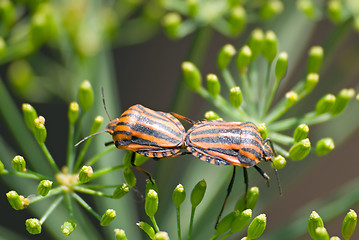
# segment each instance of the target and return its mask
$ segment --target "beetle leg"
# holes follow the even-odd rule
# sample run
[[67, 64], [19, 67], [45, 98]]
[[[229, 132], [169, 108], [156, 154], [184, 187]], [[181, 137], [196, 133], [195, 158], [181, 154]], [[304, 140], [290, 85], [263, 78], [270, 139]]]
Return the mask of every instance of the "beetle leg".
[[149, 179], [153, 185], [155, 185], [154, 180], [152, 177], [151, 173], [150, 173], [143, 169], [138, 166], [135, 165], [135, 156], [136, 156], [135, 152], [132, 152], [131, 160], [131, 164], [134, 168], [148, 176]]
[[112, 141], [110, 141], [103, 144], [106, 146], [106, 147], [115, 143]]
[[260, 173], [265, 180], [266, 180], [268, 188], [270, 186], [269, 181], [270, 177], [260, 168], [256, 165], [254, 166], [256, 170]]
[[245, 208], [247, 208], [247, 195], [249, 188], [248, 179], [248, 175], [247, 170], [244, 166], [243, 169], [244, 178], [245, 188], [245, 194], [244, 198]]
[[234, 166], [233, 171], [232, 177], [231, 179], [227, 189], [227, 194], [226, 196], [223, 204], [219, 214], [217, 218], [216, 224], [215, 225], [215, 229], [216, 229], [222, 214], [226, 204], [229, 196], [232, 190], [233, 185], [235, 177], [236, 168], [234, 165], [233, 168]]

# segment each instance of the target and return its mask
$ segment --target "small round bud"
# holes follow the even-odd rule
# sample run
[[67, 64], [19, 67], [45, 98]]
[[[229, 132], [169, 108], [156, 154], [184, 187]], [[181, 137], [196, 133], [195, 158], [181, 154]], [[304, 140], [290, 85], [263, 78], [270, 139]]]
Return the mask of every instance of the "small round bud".
[[299, 125], [298, 125], [293, 134], [294, 141], [297, 142], [298, 142], [306, 138], [307, 138], [309, 131], [309, 126], [306, 124], [301, 124]]
[[152, 182], [150, 179], [146, 179], [146, 184], [145, 193], [147, 196], [148, 191], [151, 189], [157, 192], [158, 192], [158, 189], [154, 179], [152, 179]]
[[159, 231], [161, 232], [157, 232], [154, 237], [155, 240], [170, 240], [169, 236], [167, 232], [165, 232]]
[[321, 218], [318, 214], [317, 212], [313, 211], [310, 216], [308, 222], [308, 232], [312, 239], [316, 239], [316, 229], [320, 227], [324, 227], [324, 224]]
[[288, 54], [285, 52], [280, 52], [276, 63], [275, 70], [276, 80], [279, 81], [286, 75], [287, 70], [288, 58]]
[[216, 113], [213, 111], [207, 111], [204, 116], [205, 116], [205, 119], [209, 121], [213, 120], [217, 120], [220, 119], [220, 116]]
[[298, 100], [298, 98], [299, 98], [297, 93], [293, 91], [290, 91], [286, 93], [285, 96], [287, 101], [286, 103], [286, 107], [287, 109], [293, 106]]
[[313, 46], [309, 51], [308, 62], [307, 73], [318, 73], [322, 63], [324, 52], [323, 48], [320, 46]]
[[42, 180], [39, 184], [37, 190], [39, 195], [44, 196], [46, 196], [49, 192], [51, 190], [52, 184], [53, 182], [49, 180]]
[[116, 199], [120, 199], [121, 198], [129, 192], [129, 188], [127, 184], [126, 185], [125, 183], [121, 185], [115, 189], [113, 194], [112, 198]]
[[64, 235], [65, 236], [69, 236], [75, 229], [77, 225], [75, 221], [71, 220], [65, 222], [64, 223], [61, 227], [61, 230]]
[[[6, 194], [8, 201], [12, 207], [13, 209], [17, 210], [21, 210], [25, 208], [28, 204], [25, 207], [24, 202], [24, 197], [20, 195], [15, 191], [10, 191], [7, 193]], [[26, 201], [28, 201], [27, 199]]]
[[198, 12], [198, 0], [188, 0], [186, 1], [188, 5], [188, 15], [192, 17], [196, 16]]
[[147, 215], [147, 216], [152, 217], [155, 215], [158, 209], [158, 204], [159, 200], [158, 199], [158, 195], [156, 191], [152, 189], [150, 189], [146, 195], [145, 204], [145, 211]]
[[233, 8], [232, 8], [228, 19], [228, 23], [230, 28], [230, 32], [234, 35], [238, 35], [244, 28], [246, 24], [247, 18], [245, 9], [239, 5]]
[[[231, 228], [231, 232], [236, 233], [234, 232], [238, 232], [244, 229], [244, 228], [249, 222], [252, 216], [252, 211], [251, 209], [247, 209], [237, 214], [236, 214], [235, 218], [232, 223]], [[236, 211], [238, 211], [237, 209]]]
[[286, 160], [283, 156], [279, 155], [278, 154], [276, 157], [274, 157], [272, 165], [271, 163], [272, 167], [278, 170], [284, 167], [285, 166], [287, 161]]
[[178, 30], [182, 22], [181, 15], [175, 12], [170, 12], [172, 13], [167, 13], [163, 18], [162, 24], [164, 27], [165, 32], [169, 37], [174, 39], [178, 37]]
[[316, 17], [316, 9], [312, 0], [300, 0], [298, 1], [297, 2], [297, 8], [305, 14], [310, 20], [314, 20]]
[[315, 239], [316, 240], [329, 240], [329, 235], [326, 229], [327, 228], [322, 227], [318, 227], [315, 231], [316, 236]]
[[329, 112], [333, 107], [336, 101], [336, 97], [332, 94], [327, 94], [319, 100], [316, 105], [316, 113], [319, 114], [323, 114]]
[[15, 171], [20, 172], [26, 172], [26, 162], [24, 158], [22, 156], [18, 155], [14, 157], [12, 161], [12, 166]]
[[101, 219], [100, 224], [102, 226], [106, 226], [110, 224], [116, 217], [116, 211], [112, 209], [108, 209], [103, 215]]
[[16, 18], [15, 9], [13, 2], [9, 0], [4, 0], [0, 1], [0, 21], [4, 27], [8, 28], [13, 25], [14, 22]]
[[267, 128], [265, 123], [262, 123], [258, 125], [258, 129], [262, 138], [262, 139], [266, 139], [267, 137]]
[[248, 45], [252, 52], [252, 56], [253, 60], [255, 58], [261, 53], [264, 41], [264, 34], [262, 29], [254, 29], [251, 34]]
[[90, 181], [93, 174], [93, 170], [91, 166], [83, 166], [80, 171], [79, 174], [79, 182], [82, 183], [86, 183]]
[[124, 168], [123, 170], [123, 174], [129, 188], [133, 188], [136, 184], [136, 178], [133, 172], [130, 168]]
[[5, 57], [6, 51], [6, 43], [4, 39], [0, 36], [0, 60], [4, 55]]
[[83, 81], [80, 87], [78, 92], [78, 96], [79, 104], [81, 108], [84, 112], [88, 111], [92, 106], [94, 101], [94, 95], [93, 90], [91, 84], [88, 80], [84, 80], [86, 81]]
[[357, 215], [355, 211], [351, 209], [350, 210], [345, 217], [342, 226], [342, 234], [345, 240], [349, 240], [353, 234], [355, 230], [357, 223]]
[[305, 89], [306, 93], [310, 93], [316, 86], [319, 81], [319, 75], [316, 73], [309, 73], [307, 76], [306, 80], [305, 81]]
[[42, 116], [40, 116], [34, 120], [35, 124], [35, 129], [34, 134], [36, 139], [39, 144], [43, 144], [46, 140], [47, 136], [47, 131], [45, 125], [45, 118]]
[[174, 190], [173, 192], [172, 199], [177, 208], [182, 204], [186, 197], [186, 192], [184, 188], [181, 184], [178, 184]]
[[279, 14], [283, 11], [283, 4], [281, 1], [277, 0], [273, 0], [265, 3], [261, 9], [260, 14], [260, 16], [264, 19], [269, 19]]
[[342, 18], [343, 18], [342, 13], [343, 5], [342, 7], [342, 2], [338, 0], [330, 0], [328, 3], [328, 11], [329, 19], [333, 21], [334, 23], [338, 23], [341, 22]]
[[246, 45], [242, 47], [237, 55], [236, 61], [236, 65], [241, 74], [246, 74], [248, 70], [248, 66], [252, 58], [252, 52], [249, 46], [247, 45]]
[[38, 219], [34, 218], [29, 218], [31, 219], [27, 219], [25, 223], [27, 231], [31, 234], [40, 234], [41, 232], [41, 223]]
[[76, 102], [71, 102], [69, 106], [68, 115], [69, 122], [72, 124], [75, 124], [78, 118], [79, 114], [79, 104]]
[[262, 54], [266, 57], [268, 62], [270, 63], [275, 59], [277, 52], [277, 37], [273, 31], [267, 31], [265, 35], [264, 41], [263, 43]]
[[311, 144], [308, 138], [306, 138], [298, 142], [291, 147], [289, 151], [289, 157], [293, 160], [295, 161], [304, 159], [310, 152], [311, 148]]
[[217, 65], [220, 70], [227, 68], [231, 60], [236, 53], [236, 50], [233, 45], [229, 44], [225, 44], [221, 49], [218, 54], [217, 61]]
[[35, 109], [29, 104], [25, 103], [23, 104], [22, 105], [22, 109], [24, 117], [25, 122], [28, 128], [33, 132], [35, 131], [35, 123], [34, 121], [38, 116]]
[[330, 240], [341, 240], [339, 237], [335, 236], [334, 236], [329, 239]]
[[228, 231], [231, 227], [234, 220], [236, 216], [236, 214], [239, 215], [239, 211], [236, 211], [232, 212], [227, 215], [221, 220], [220, 221], [217, 226], [215, 234], [216, 235], [218, 236]]
[[191, 198], [190, 198], [192, 206], [192, 208], [194, 208], [198, 206], [202, 200], [204, 196], [207, 186], [206, 181], [203, 179], [196, 184], [191, 193]]
[[97, 132], [99, 129], [103, 121], [103, 117], [101, 116], [96, 116], [96, 118], [95, 118], [91, 127], [91, 134]]
[[127, 240], [127, 238], [125, 234], [125, 231], [122, 229], [114, 229], [116, 240]]
[[217, 76], [214, 74], [208, 74], [207, 77], [207, 89], [211, 96], [215, 98], [220, 94], [220, 90], [221, 88], [220, 83]]
[[5, 168], [3, 163], [4, 162], [0, 161], [0, 174], [4, 173]]
[[149, 237], [150, 239], [154, 239], [155, 235], [155, 231], [154, 230], [148, 223], [144, 222], [139, 222], [135, 224], [142, 229]]
[[261, 214], [255, 218], [254, 219], [250, 224], [248, 228], [248, 232], [247, 237], [249, 239], [255, 239], [260, 237], [263, 233], [266, 227], [266, 223], [267, 221], [266, 216], [265, 214]]
[[257, 187], [253, 187], [249, 189], [247, 193], [247, 204], [244, 203], [246, 202], [245, 200], [246, 194], [243, 195], [238, 201], [235, 207], [235, 210], [243, 211], [246, 209], [251, 209], [253, 210], [258, 200], [259, 194], [259, 188]]
[[335, 146], [334, 142], [332, 138], [323, 138], [318, 141], [316, 145], [316, 151], [317, 155], [322, 156], [320, 155], [325, 155], [332, 151], [335, 147]]
[[230, 101], [231, 105], [237, 108], [239, 108], [241, 106], [242, 102], [242, 94], [241, 90], [239, 86], [235, 87], [234, 87], [230, 89]]
[[352, 89], [342, 89], [339, 93], [336, 98], [336, 101], [331, 111], [331, 114], [336, 115], [341, 113], [346, 107], [349, 102], [349, 100], [355, 96], [355, 90], [351, 88]]
[[359, 16], [354, 16], [353, 23], [354, 30], [358, 32], [359, 30]]
[[198, 91], [201, 86], [202, 79], [201, 74], [198, 68], [191, 62], [183, 62], [182, 65], [182, 70], [184, 79], [186, 84], [191, 90]]

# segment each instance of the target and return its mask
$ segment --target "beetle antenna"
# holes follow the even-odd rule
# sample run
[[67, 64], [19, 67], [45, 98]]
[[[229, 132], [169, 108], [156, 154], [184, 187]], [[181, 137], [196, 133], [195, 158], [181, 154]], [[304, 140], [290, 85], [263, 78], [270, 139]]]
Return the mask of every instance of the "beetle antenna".
[[195, 123], [196, 125], [196, 121], [193, 120], [179, 114], [173, 112], [169, 113], [171, 114], [175, 117], [183, 120], [189, 123], [194, 125]]
[[103, 87], [101, 87], [102, 97], [102, 98], [104, 109], [110, 121], [111, 121], [111, 119], [107, 110], [106, 103], [105, 102], [104, 91]]
[[84, 138], [74, 145], [76, 147], [82, 143], [83, 142], [95, 135], [106, 132], [106, 130], [98, 132], [97, 132], [90, 135]]
[[272, 159], [270, 160], [273, 165], [274, 170], [276, 178], [276, 180], [278, 184], [279, 192], [282, 197], [283, 193], [282, 195], [282, 189], [280, 180], [278, 172], [276, 167], [275, 166], [275, 165]]

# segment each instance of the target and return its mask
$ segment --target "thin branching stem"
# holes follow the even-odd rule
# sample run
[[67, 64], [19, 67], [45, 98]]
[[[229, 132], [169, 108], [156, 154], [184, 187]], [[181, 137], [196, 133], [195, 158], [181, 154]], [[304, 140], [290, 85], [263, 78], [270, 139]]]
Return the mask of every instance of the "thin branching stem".
[[63, 196], [62, 195], [58, 197], [50, 206], [44, 214], [40, 220], [40, 223], [43, 224], [47, 218], [56, 208], [61, 202], [63, 200]]

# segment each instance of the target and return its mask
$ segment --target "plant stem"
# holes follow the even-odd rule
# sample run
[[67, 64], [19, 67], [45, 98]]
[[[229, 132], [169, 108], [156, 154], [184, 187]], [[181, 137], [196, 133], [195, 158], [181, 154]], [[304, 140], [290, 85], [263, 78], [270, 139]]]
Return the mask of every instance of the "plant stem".
[[86, 203], [80, 196], [75, 193], [72, 193], [72, 195], [80, 204], [82, 206], [88, 211], [95, 217], [100, 221], [101, 221], [101, 216], [93, 210], [91, 206]]
[[45, 196], [37, 196], [31, 199], [30, 202], [32, 204], [39, 201], [53, 196], [56, 195], [62, 191], [64, 189], [61, 187], [57, 187], [55, 188], [50, 190], [48, 194]]
[[196, 208], [194, 207], [192, 207], [191, 212], [190, 222], [189, 227], [188, 236], [188, 240], [190, 240], [192, 236], [192, 232], [194, 217], [195, 212]]
[[45, 144], [43, 143], [41, 144], [39, 144], [41, 149], [43, 150], [43, 152], [45, 155], [48, 161], [53, 169], [56, 173], [59, 173], [60, 171], [53, 158], [47, 148]]
[[44, 214], [40, 220], [40, 223], [43, 224], [49, 215], [53, 212], [63, 199], [63, 196], [62, 195], [58, 197], [51, 205]]
[[180, 207], [179, 205], [176, 209], [177, 215], [177, 223], [178, 235], [178, 239], [181, 240], [181, 228], [180, 213]]
[[160, 231], [158, 225], [157, 224], [154, 216], [150, 217], [150, 219], [153, 225], [155, 231], [158, 232]]
[[93, 195], [106, 197], [111, 198], [112, 198], [112, 195], [108, 195], [103, 193], [104, 192], [97, 191], [90, 189], [89, 189], [85, 187], [77, 186], [75, 186], [73, 187], [75, 191], [81, 192], [87, 194]]
[[64, 197], [65, 195], [65, 200], [67, 207], [70, 217], [70, 219], [74, 219], [74, 211], [73, 204], [71, 196], [69, 192], [65, 192]]
[[[102, 157], [113, 150], [116, 149], [116, 146], [112, 146], [110, 147], [104, 151], [96, 155], [88, 160], [84, 165], [91, 166], [93, 165]], [[76, 167], [75, 170], [78, 170]]]
[[46, 179], [50, 180], [49, 178], [45, 176], [28, 170], [25, 172], [9, 171], [5, 169], [2, 173], [3, 174], [5, 174], [17, 176], [31, 179], [42, 180]]
[[223, 79], [228, 89], [229, 90], [234, 87], [236, 86], [236, 85], [230, 72], [228, 68], [226, 68], [221, 71], [221, 72]]
[[72, 172], [74, 163], [74, 157], [73, 153], [74, 145], [73, 139], [74, 141], [74, 133], [75, 127], [74, 129], [74, 124], [73, 124], [69, 122], [68, 140], [67, 151], [67, 166], [69, 170], [70, 174]]
[[104, 169], [98, 170], [95, 172], [94, 173], [91, 178], [92, 180], [101, 176], [110, 172], [114, 171], [118, 169], [124, 168], [126, 166], [123, 164], [120, 165]]

